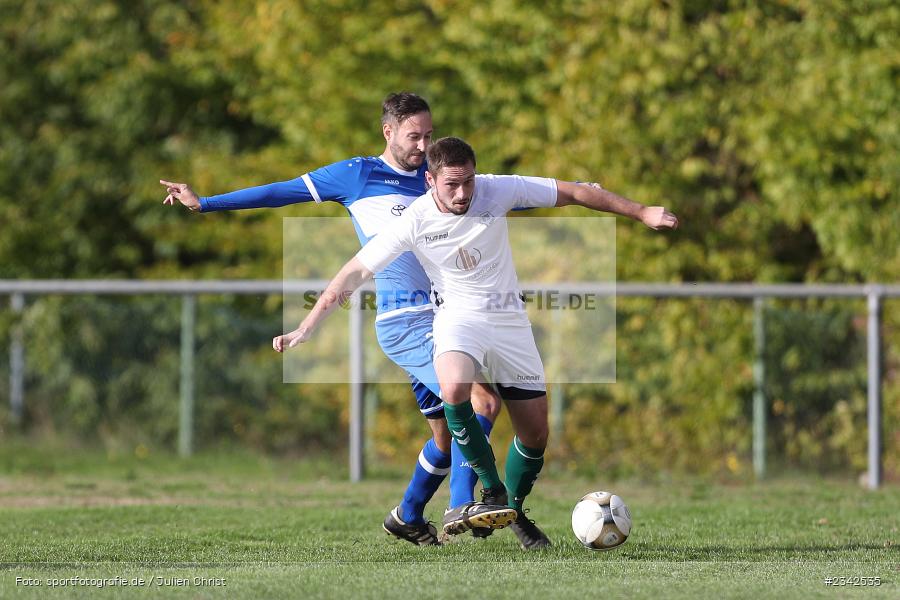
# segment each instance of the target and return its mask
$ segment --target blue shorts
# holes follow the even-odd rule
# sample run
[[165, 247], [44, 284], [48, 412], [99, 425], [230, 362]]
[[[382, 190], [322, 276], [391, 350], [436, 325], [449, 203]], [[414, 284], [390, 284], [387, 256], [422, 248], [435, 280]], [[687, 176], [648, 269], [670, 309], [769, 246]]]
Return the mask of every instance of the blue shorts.
[[376, 320], [376, 337], [383, 351], [392, 361], [405, 370], [410, 379], [420, 411], [427, 418], [443, 418], [443, 404], [433, 362], [434, 348], [432, 333], [434, 314], [432, 310], [421, 310], [403, 313], [380, 320]]

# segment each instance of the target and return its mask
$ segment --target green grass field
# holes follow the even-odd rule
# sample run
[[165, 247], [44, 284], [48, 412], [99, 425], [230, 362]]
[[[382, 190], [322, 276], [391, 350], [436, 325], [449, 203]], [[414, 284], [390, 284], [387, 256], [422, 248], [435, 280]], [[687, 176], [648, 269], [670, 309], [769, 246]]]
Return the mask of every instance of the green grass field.
[[[849, 482], [800, 477], [755, 484], [725, 486], [704, 481], [607, 482], [547, 477], [539, 482], [531, 503], [533, 516], [554, 541], [553, 549], [532, 554], [520, 551], [511, 532], [501, 531], [483, 542], [467, 537], [441, 548], [420, 548], [388, 538], [379, 525], [387, 511], [396, 504], [406, 483], [400, 474], [380, 473], [360, 485], [346, 482], [344, 465], [319, 461], [271, 460], [235, 453], [209, 454], [188, 460], [167, 456], [116, 458], [90, 453], [27, 450], [25, 446], [7, 444], [0, 449], [0, 598], [140, 597], [243, 598], [272, 597], [335, 598], [597, 598], [745, 598], [749, 597], [830, 598], [863, 595], [876, 598], [900, 598], [900, 491], [894, 486], [872, 494]], [[569, 515], [574, 502], [585, 492], [611, 487], [627, 500], [635, 519], [635, 531], [624, 546], [608, 553], [583, 550], [569, 530]], [[827, 586], [825, 577], [880, 577], [880, 587]], [[443, 489], [430, 507], [429, 516], [436, 521], [447, 497]], [[90, 579], [125, 579], [100, 591]]]

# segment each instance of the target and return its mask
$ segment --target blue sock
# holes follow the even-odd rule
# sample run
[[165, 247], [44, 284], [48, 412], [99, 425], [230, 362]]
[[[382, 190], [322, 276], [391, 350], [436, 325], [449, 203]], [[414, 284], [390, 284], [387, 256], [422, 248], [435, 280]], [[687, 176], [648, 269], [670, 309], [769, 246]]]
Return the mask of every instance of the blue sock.
[[[479, 478], [463, 456], [455, 439], [451, 443], [450, 497], [449, 508], [453, 508], [474, 500], [474, 490]], [[480, 414], [476, 414], [477, 419], [483, 428], [485, 435], [489, 438], [493, 423], [487, 418]]]
[[400, 506], [400, 517], [406, 523], [414, 524], [424, 522], [424, 508], [445, 478], [450, 468], [450, 456], [440, 451], [433, 439], [428, 439], [419, 455], [415, 469], [410, 482]]

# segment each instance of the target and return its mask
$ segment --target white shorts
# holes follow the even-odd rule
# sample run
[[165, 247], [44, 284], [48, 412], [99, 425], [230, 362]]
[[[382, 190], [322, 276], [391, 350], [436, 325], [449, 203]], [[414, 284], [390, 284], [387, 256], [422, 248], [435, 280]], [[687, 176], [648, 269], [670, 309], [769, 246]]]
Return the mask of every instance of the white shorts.
[[433, 334], [435, 349], [435, 358], [446, 352], [455, 351], [466, 353], [478, 362], [480, 366], [488, 372], [492, 381], [499, 386], [523, 390], [546, 391], [546, 385], [543, 365], [535, 343], [530, 321], [525, 313], [502, 313], [480, 314], [462, 313], [446, 309], [437, 311], [433, 326]]

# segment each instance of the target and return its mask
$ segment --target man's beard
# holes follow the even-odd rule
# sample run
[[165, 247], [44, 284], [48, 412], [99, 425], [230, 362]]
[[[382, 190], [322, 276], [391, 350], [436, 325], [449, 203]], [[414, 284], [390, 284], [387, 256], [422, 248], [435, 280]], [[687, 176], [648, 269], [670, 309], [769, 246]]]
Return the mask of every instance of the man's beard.
[[466, 214], [468, 210], [471, 205], [471, 198], [469, 198], [464, 207], [459, 206], [455, 205], [451, 202], [445, 202], [435, 187], [433, 191], [436, 196], [437, 196], [438, 202], [452, 214], [457, 215], [461, 215]]
[[[424, 154], [417, 151], [413, 151], [403, 155], [399, 146], [395, 145], [391, 145], [390, 148], [391, 153], [394, 159], [401, 168], [406, 171], [416, 171], [424, 161]], [[410, 159], [415, 159], [417, 158], [423, 159], [416, 164], [411, 164]]]

